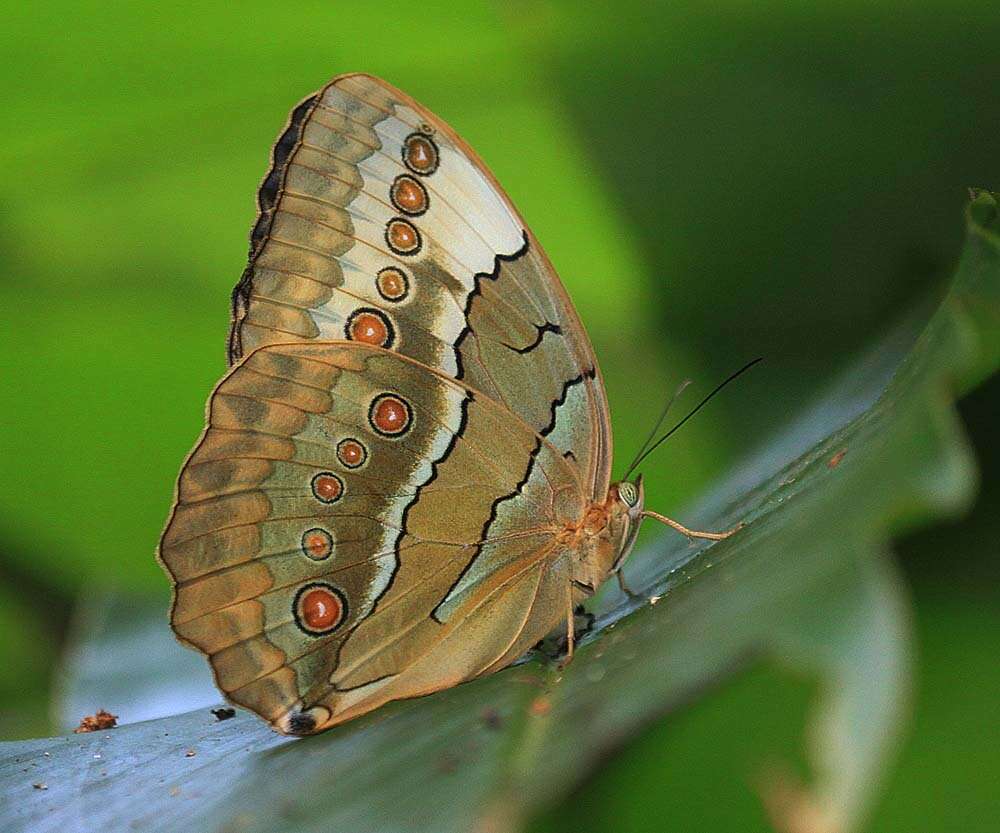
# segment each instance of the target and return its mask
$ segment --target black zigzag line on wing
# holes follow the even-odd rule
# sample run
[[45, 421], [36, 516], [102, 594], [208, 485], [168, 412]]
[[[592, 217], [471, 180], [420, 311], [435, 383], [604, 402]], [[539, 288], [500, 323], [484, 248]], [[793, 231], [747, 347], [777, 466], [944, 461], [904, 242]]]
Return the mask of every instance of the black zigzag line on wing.
[[[474, 395], [467, 391], [461, 405], [461, 415], [459, 425], [441, 456], [433, 462], [431, 475], [427, 481], [416, 488], [413, 498], [404, 508], [401, 520], [399, 533], [394, 543], [395, 561], [391, 575], [385, 588], [373, 604], [373, 612], [392, 587], [398, 574], [400, 565], [399, 547], [407, 531], [407, 520], [410, 510], [418, 502], [421, 491], [437, 479], [439, 466], [446, 461], [463, 435], [467, 427], [469, 405], [474, 399]], [[479, 286], [482, 279], [497, 279], [502, 262], [511, 262], [520, 258], [528, 251], [529, 245], [527, 233], [522, 231], [524, 244], [515, 252], [509, 255], [499, 254], [495, 256], [493, 269], [489, 272], [479, 273], [475, 276], [474, 287], [466, 305], [465, 313], [467, 322], [473, 295], [479, 293]], [[459, 348], [463, 340], [470, 330], [468, 322], [456, 342], [455, 350], [458, 368], [456, 379], [462, 379], [462, 369]], [[491, 506], [491, 516], [485, 530], [494, 519], [498, 500]], [[348, 641], [350, 633], [343, 640], [337, 652], [336, 664], [339, 664], [340, 649]], [[522, 489], [530, 476], [531, 468], [530, 463], [523, 482], [517, 489]], [[564, 390], [560, 400], [565, 401], [566, 391]], [[537, 454], [539, 446], [532, 452], [532, 458]], [[434, 610], [432, 617], [439, 621]], [[476, 555], [480, 551], [477, 546]], [[460, 574], [456, 582], [462, 578]], [[475, 560], [475, 555], [469, 563]]]
[[547, 321], [542, 325], [534, 325], [537, 331], [535, 339], [530, 343], [524, 347], [518, 348], [503, 342], [501, 344], [512, 351], [523, 355], [532, 351], [538, 347], [542, 342], [546, 333], [552, 333], [558, 335], [562, 335], [562, 328], [558, 325]]
[[[394, 543], [394, 563], [392, 572], [386, 586], [372, 604], [372, 612], [376, 612], [379, 603], [391, 589], [398, 574], [401, 564], [399, 550], [402, 541], [407, 532], [407, 520], [410, 510], [419, 500], [421, 491], [437, 479], [439, 466], [448, 458], [463, 435], [467, 426], [469, 405], [474, 401], [474, 394], [468, 391], [461, 403], [460, 421], [447, 446], [439, 457], [433, 462], [430, 477], [423, 483], [416, 487], [413, 497], [404, 508], [401, 519], [399, 532]], [[333, 668], [339, 666], [341, 652], [354, 630], [368, 618], [367, 616], [356, 622], [337, 647]], [[335, 690], [342, 692], [350, 691], [381, 680], [392, 675], [384, 675], [351, 687], [341, 688], [334, 686]]]
[[499, 253], [495, 255], [493, 269], [489, 272], [479, 272], [474, 276], [472, 289], [467, 297], [464, 311], [465, 325], [456, 340], [454, 346], [457, 367], [456, 378], [460, 380], [464, 378], [464, 369], [462, 361], [461, 350], [465, 340], [471, 331], [469, 317], [472, 305], [477, 297], [481, 294], [481, 284], [483, 280], [498, 280], [501, 266], [505, 262], [514, 262], [524, 256], [529, 250], [530, 246], [527, 232], [522, 229], [523, 244], [519, 249], [510, 254]]
[[385, 588], [374, 602], [373, 611], [375, 610], [379, 601], [388, 593], [394, 582], [399, 571], [400, 563], [399, 548], [403, 538], [407, 532], [407, 518], [412, 507], [419, 501], [421, 491], [436, 480], [440, 465], [446, 461], [465, 432], [468, 420], [468, 409], [475, 397], [470, 391], [466, 391], [460, 407], [460, 422], [443, 453], [433, 462], [430, 477], [423, 483], [416, 487], [413, 497], [406, 505], [402, 513], [399, 532], [394, 543], [395, 563], [392, 573]]
[[[543, 438], [548, 436], [555, 428], [558, 410], [567, 400], [570, 389], [588, 379], [593, 379], [596, 375], [596, 369], [592, 367], [564, 383], [560, 396], [550, 403], [551, 415], [549, 423], [540, 432], [534, 448], [530, 454], [528, 464], [524, 475], [511, 492], [501, 496], [493, 501], [488, 519], [484, 524], [480, 537], [482, 541], [486, 540], [490, 528], [496, 519], [500, 505], [505, 501], [520, 495], [531, 477], [536, 459], [542, 448]], [[443, 596], [442, 600], [432, 613], [432, 617], [439, 622], [438, 609], [451, 594], [481, 554], [482, 544], [476, 547], [472, 557]]]

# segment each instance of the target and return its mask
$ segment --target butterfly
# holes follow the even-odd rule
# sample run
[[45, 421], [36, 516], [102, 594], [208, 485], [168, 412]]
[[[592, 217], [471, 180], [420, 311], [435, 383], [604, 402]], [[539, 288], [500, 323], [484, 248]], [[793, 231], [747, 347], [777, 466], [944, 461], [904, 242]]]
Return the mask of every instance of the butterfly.
[[321, 731], [392, 701], [431, 693], [506, 667], [560, 626], [567, 628], [567, 652], [572, 654], [574, 609], [623, 566], [644, 517], [654, 517], [694, 537], [722, 538], [730, 533], [697, 533], [644, 508], [642, 480], [611, 483], [611, 425], [601, 374], [586, 332], [542, 248], [485, 165], [446, 123], [404, 93], [368, 74], [339, 76], [295, 107], [272, 152], [270, 169], [260, 187], [248, 265], [233, 293], [228, 372], [210, 395], [205, 430], [184, 464], [158, 554], [175, 587], [171, 621], [178, 638], [207, 655], [218, 686], [230, 702], [253, 710], [281, 733], [300, 735]]

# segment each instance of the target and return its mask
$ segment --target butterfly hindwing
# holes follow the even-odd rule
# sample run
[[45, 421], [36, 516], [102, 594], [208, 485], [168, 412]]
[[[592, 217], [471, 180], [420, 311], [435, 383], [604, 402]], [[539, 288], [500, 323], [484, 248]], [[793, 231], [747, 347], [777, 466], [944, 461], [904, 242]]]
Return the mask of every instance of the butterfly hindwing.
[[[357, 702], [421, 685], [429, 656], [457, 680], [475, 675], [505, 656], [531, 615], [552, 627], [565, 611], [557, 605], [532, 609], [538, 594], [552, 595], [554, 575], [547, 566], [560, 555], [556, 534], [581, 513], [585, 498], [575, 470], [558, 451], [514, 414], [482, 394], [398, 354], [364, 344], [315, 342], [264, 347], [249, 355], [219, 384], [210, 401], [208, 427], [179, 478], [177, 506], [162, 539], [161, 558], [177, 584], [172, 624], [179, 635], [209, 655], [219, 685], [233, 701], [253, 709], [288, 731], [290, 717], [315, 708], [326, 722]], [[509, 635], [484, 642], [467, 633], [476, 626]], [[452, 641], [465, 632], [464, 650], [456, 652]]]

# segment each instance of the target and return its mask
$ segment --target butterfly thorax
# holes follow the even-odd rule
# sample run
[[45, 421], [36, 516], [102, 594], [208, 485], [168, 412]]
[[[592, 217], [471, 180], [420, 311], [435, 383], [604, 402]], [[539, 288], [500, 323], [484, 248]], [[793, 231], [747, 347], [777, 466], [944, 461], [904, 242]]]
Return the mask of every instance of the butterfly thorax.
[[624, 481], [610, 486], [604, 502], [594, 502], [584, 515], [582, 522], [578, 528], [566, 531], [575, 539], [572, 544], [580, 555], [574, 570], [574, 585], [584, 596], [591, 595], [612, 573], [618, 569], [633, 547], [639, 530], [644, 501], [641, 478], [635, 483]]

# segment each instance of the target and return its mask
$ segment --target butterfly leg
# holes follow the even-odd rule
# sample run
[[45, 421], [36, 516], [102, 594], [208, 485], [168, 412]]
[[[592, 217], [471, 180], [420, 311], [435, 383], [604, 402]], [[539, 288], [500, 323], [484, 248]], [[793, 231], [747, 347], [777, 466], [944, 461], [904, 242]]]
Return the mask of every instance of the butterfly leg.
[[642, 514], [645, 517], [649, 517], [671, 527], [682, 534], [691, 539], [724, 540], [742, 529], [744, 525], [742, 522], [730, 529], [723, 532], [711, 532], [692, 530], [684, 526], [678, 522], [663, 515], [646, 509]]
[[574, 655], [575, 641], [575, 612], [573, 604], [572, 589], [572, 585], [567, 583], [567, 608], [565, 644], [566, 642], [565, 652], [559, 663], [559, 669], [561, 670], [567, 667]]
[[581, 628], [577, 628], [578, 633], [582, 636], [592, 631], [596, 620], [596, 616], [584, 608], [583, 604], [578, 604], [574, 610], [574, 615], [582, 620], [586, 623]]
[[631, 589], [626, 583], [623, 572], [620, 568], [614, 571], [615, 576], [620, 589], [625, 596], [630, 599], [634, 599], [643, 598], [641, 594]]

